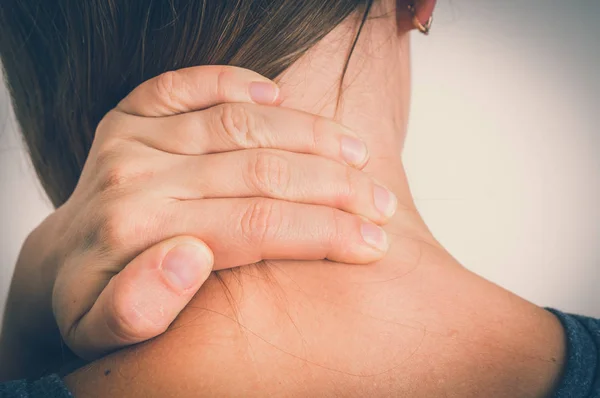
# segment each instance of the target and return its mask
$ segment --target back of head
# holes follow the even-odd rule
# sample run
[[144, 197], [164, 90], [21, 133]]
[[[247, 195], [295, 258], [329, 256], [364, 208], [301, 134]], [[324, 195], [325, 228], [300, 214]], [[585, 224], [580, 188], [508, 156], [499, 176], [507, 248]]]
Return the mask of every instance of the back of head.
[[167, 71], [197, 65], [226, 64], [248, 68], [271, 78], [276, 77], [353, 12], [363, 12], [366, 17], [373, 0], [174, 0], [165, 1], [89, 0], [3, 0], [0, 4], [0, 53], [16, 116], [37, 173], [53, 204], [58, 207], [67, 200], [75, 188], [92, 142], [95, 129], [101, 118], [135, 87], [146, 80]]

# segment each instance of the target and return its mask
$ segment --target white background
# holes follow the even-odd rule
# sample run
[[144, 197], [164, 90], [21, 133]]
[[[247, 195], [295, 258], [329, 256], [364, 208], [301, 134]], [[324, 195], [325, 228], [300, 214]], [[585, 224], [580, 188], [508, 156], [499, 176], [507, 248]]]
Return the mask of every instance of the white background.
[[[420, 210], [436, 236], [465, 266], [537, 304], [600, 317], [600, 135], [600, 0], [439, 0], [431, 36], [413, 35], [413, 106], [405, 157], [410, 182]], [[18, 252], [25, 237], [49, 212], [50, 208], [19, 143], [4, 89], [0, 88], [0, 304], [3, 305]]]

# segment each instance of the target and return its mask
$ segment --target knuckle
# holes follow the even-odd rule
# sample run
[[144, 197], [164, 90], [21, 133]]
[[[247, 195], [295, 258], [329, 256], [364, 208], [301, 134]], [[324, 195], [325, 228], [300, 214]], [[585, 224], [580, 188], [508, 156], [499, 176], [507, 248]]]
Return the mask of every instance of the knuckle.
[[154, 177], [157, 171], [148, 162], [133, 154], [133, 150], [126, 154], [122, 144], [116, 144], [111, 147], [104, 149], [96, 155], [96, 164], [98, 187], [98, 192], [112, 192], [114, 191], [125, 192], [126, 189], [131, 190], [132, 185], [146, 182]]
[[189, 149], [190, 146], [195, 146], [199, 140], [199, 132], [203, 133], [208, 129], [203, 119], [204, 115], [203, 112], [193, 112], [176, 116], [172, 119], [173, 123], [171, 129], [172, 134], [171, 134], [170, 139], [174, 142], [175, 146], [182, 148], [182, 152], [186, 153]]
[[100, 242], [101, 246], [111, 251], [118, 251], [136, 246], [136, 242], [139, 240], [138, 235], [137, 221], [132, 206], [128, 205], [126, 201], [120, 200], [119, 202], [106, 206], [98, 226], [96, 228], [95, 239]]
[[228, 84], [230, 77], [230, 70], [226, 67], [222, 67], [219, 71], [216, 77], [216, 82], [215, 93], [218, 99], [224, 100], [228, 98], [228, 89], [229, 85]]
[[110, 137], [107, 134], [101, 137], [97, 135], [94, 139], [94, 143], [90, 152], [90, 156], [94, 161], [95, 170], [103, 170], [113, 164], [114, 160], [119, 157], [119, 154], [122, 147], [122, 141], [114, 136]]
[[347, 233], [350, 229], [347, 226], [346, 220], [347, 214], [339, 210], [332, 208], [330, 208], [327, 215], [324, 216], [330, 226], [329, 231], [326, 237], [327, 244], [330, 249], [336, 246], [341, 247], [349, 247], [352, 243], [346, 241], [348, 240]]
[[338, 208], [345, 208], [349, 206], [354, 199], [356, 193], [358, 188], [358, 176], [355, 170], [348, 166], [341, 166], [343, 170], [340, 177], [341, 183], [341, 188], [338, 192], [337, 202], [336, 204]]
[[98, 123], [95, 133], [95, 139], [100, 139], [108, 136], [115, 131], [114, 125], [118, 118], [118, 114], [114, 111], [109, 111]]
[[131, 134], [131, 124], [128, 122], [131, 116], [115, 110], [111, 110], [101, 119], [96, 128], [95, 137], [97, 140], [104, 141], [109, 140], [113, 137], [123, 137]]
[[273, 196], [280, 196], [285, 195], [290, 185], [291, 171], [289, 163], [284, 157], [269, 151], [258, 151], [249, 164], [247, 178], [249, 183], [259, 192], [264, 195]]
[[[102, 169], [100, 180], [100, 191], [110, 191], [123, 188], [130, 180], [134, 174], [132, 170], [133, 168], [130, 161], [124, 159], [117, 154], [111, 153], [113, 154], [106, 154], [102, 160], [105, 166]], [[119, 161], [115, 160], [119, 159]]]
[[259, 118], [245, 106], [240, 104], [224, 104], [219, 106], [218, 117], [218, 125], [224, 139], [240, 148], [253, 148], [260, 147], [260, 141], [258, 137], [259, 122]]
[[83, 252], [91, 251], [92, 250], [102, 243], [102, 229], [103, 221], [101, 217], [96, 214], [92, 214], [89, 219], [80, 232], [80, 247]]
[[106, 190], [116, 186], [121, 186], [130, 170], [132, 159], [126, 156], [122, 156], [124, 143], [119, 139], [112, 137], [98, 142], [94, 145], [94, 168], [99, 181], [101, 190]]
[[140, 341], [146, 340], [162, 333], [166, 330], [167, 326], [153, 323], [141, 312], [137, 308], [135, 287], [125, 284], [121, 284], [113, 288], [112, 307], [109, 311], [107, 319], [107, 324], [111, 332], [124, 343], [134, 343]]
[[156, 92], [159, 98], [164, 102], [166, 106], [174, 110], [176, 110], [181, 101], [182, 80], [178, 71], [167, 71], [158, 76], [155, 80], [156, 88]]
[[119, 156], [119, 146], [117, 140], [112, 139], [108, 140], [103, 140], [102, 142], [98, 142], [94, 147], [95, 157], [94, 161], [96, 170], [106, 170], [110, 168], [116, 161]]
[[332, 122], [325, 118], [321, 116], [314, 116], [312, 127], [310, 131], [309, 143], [313, 151], [317, 150], [322, 144], [323, 139], [324, 139], [328, 129], [327, 126]]
[[126, 114], [113, 110], [105, 115], [98, 124], [94, 138], [94, 142], [90, 151], [90, 158], [95, 159], [95, 166], [101, 171], [105, 166], [112, 165], [114, 160], [132, 147], [137, 143], [133, 136], [136, 123], [136, 118]]
[[268, 200], [253, 200], [242, 212], [240, 226], [243, 239], [253, 244], [259, 244], [276, 235], [280, 229], [282, 221], [281, 213], [281, 209], [274, 201]]
[[88, 224], [80, 237], [87, 239], [83, 242], [89, 247], [94, 247], [95, 251], [124, 259], [160, 241], [166, 237], [164, 232], [173, 216], [169, 211], [154, 206], [144, 201], [140, 201], [141, 197], [124, 195], [120, 196], [110, 195], [105, 195], [107, 199], [100, 197], [91, 203], [98, 209], [93, 209], [93, 221]]

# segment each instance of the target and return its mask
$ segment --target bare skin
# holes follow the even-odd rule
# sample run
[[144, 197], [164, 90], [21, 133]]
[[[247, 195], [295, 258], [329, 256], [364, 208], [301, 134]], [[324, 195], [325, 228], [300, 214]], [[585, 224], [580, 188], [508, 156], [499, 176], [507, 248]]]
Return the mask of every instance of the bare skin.
[[385, 397], [546, 397], [558, 379], [564, 359], [564, 336], [560, 324], [550, 313], [469, 272], [447, 253], [431, 234], [415, 208], [403, 168], [401, 154], [407, 125], [410, 86], [409, 35], [391, 2], [385, 2], [373, 12], [388, 16], [369, 21], [350, 64], [339, 114], [335, 115], [338, 82], [354, 27], [354, 20], [341, 25], [279, 79], [285, 106], [337, 118], [359, 134], [370, 149], [370, 161], [365, 171], [394, 192], [398, 199], [398, 211], [384, 228], [390, 238], [390, 250], [384, 259], [369, 266], [350, 266], [333, 262], [270, 261], [212, 275], [167, 332], [153, 340], [110, 355], [66, 377], [66, 383], [77, 397], [113, 396], [140, 397], [254, 396]]

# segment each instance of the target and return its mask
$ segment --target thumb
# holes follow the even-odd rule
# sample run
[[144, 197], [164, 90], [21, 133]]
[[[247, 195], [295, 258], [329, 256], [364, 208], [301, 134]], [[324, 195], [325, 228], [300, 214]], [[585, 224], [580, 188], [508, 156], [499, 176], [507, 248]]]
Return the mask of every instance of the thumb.
[[111, 279], [90, 310], [80, 320], [72, 331], [70, 345], [74, 352], [86, 359], [92, 359], [115, 349], [147, 340], [163, 333], [191, 299], [210, 274], [214, 261], [212, 251], [201, 241], [191, 237], [177, 237], [159, 243], [140, 254], [121, 271]]

